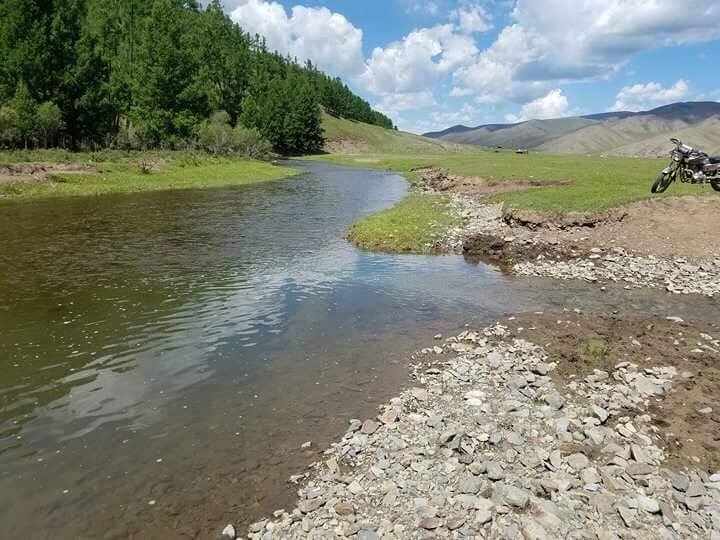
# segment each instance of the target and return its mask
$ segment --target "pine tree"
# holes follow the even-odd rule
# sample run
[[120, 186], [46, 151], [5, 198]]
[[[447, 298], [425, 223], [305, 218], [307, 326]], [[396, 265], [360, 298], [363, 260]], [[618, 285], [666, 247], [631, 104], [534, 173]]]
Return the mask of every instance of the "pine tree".
[[194, 84], [198, 68], [190, 49], [189, 30], [196, 21], [197, 12], [182, 8], [188, 3], [178, 0], [154, 0], [149, 16], [145, 21], [138, 49], [137, 79], [133, 91], [134, 101], [132, 119], [144, 143], [154, 146], [164, 145], [175, 146], [184, 139], [190, 138], [194, 126], [207, 113], [207, 104]]
[[31, 94], [27, 85], [23, 82], [18, 84], [14, 97], [9, 104], [15, 112], [15, 127], [24, 147], [27, 149], [32, 141], [36, 133], [36, 117], [37, 103]]

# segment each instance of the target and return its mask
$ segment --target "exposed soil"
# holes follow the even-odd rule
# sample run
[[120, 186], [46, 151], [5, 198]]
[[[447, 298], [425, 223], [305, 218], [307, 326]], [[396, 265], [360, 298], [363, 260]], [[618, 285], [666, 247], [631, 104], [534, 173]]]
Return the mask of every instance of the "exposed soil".
[[637, 202], [625, 207], [626, 217], [620, 222], [607, 221], [594, 230], [589, 231], [589, 242], [597, 244], [602, 243], [620, 246], [632, 251], [643, 254], [652, 254], [663, 257], [684, 256], [694, 258], [707, 257], [720, 252], [720, 197], [709, 197], [689, 196], [685, 197], [654, 199]]
[[487, 197], [498, 194], [563, 184], [563, 182], [555, 181], [540, 181], [532, 179], [508, 181], [501, 181], [479, 177], [467, 177], [451, 175], [445, 170], [432, 167], [426, 167], [413, 170], [421, 172], [425, 186], [431, 191], [452, 192], [481, 197]]
[[609, 315], [591, 317], [574, 313], [556, 314], [522, 314], [510, 321], [510, 327], [516, 335], [543, 346], [558, 366], [555, 375], [559, 382], [566, 385], [579, 380], [597, 370], [611, 372], [618, 363], [629, 361], [641, 367], [674, 366], [680, 375], [674, 379], [672, 390], [661, 400], [651, 400], [649, 411], [670, 456], [667, 466], [678, 469], [701, 464], [711, 470], [720, 469], [720, 406], [717, 401], [720, 394], [720, 326], [714, 323], [694, 321], [688, 322], [641, 318], [633, 319], [619, 318]]
[[504, 209], [503, 220], [508, 229], [508, 235], [513, 235], [552, 245], [566, 245], [560, 251], [571, 251], [586, 252], [593, 247], [618, 247], [639, 255], [651, 255], [667, 258], [685, 257], [695, 260], [711, 257], [717, 257], [720, 253], [720, 237], [717, 233], [720, 228], [720, 198], [715, 197], [685, 196], [686, 197], [650, 199], [629, 204], [619, 209], [595, 213], [570, 213], [562, 215], [551, 215], [535, 212]]
[[43, 183], [52, 181], [52, 173], [56, 172], [69, 173], [81, 173], [94, 171], [94, 167], [90, 165], [74, 163], [54, 163], [50, 164], [42, 163], [29, 163], [27, 164], [0, 164], [0, 184], [17, 183]]
[[355, 139], [348, 138], [344, 138], [331, 141], [327, 141], [323, 149], [325, 152], [333, 154], [337, 153], [341, 154], [346, 153], [356, 153], [358, 150], [367, 146], [366, 142]]
[[[638, 255], [651, 255], [667, 258], [683, 257], [696, 260], [720, 257], [720, 197], [686, 196], [684, 197], [650, 199], [633, 203], [620, 208], [597, 212], [548, 213], [504, 208], [497, 223], [467, 236], [463, 251], [467, 255], [497, 262], [512, 263], [536, 259], [540, 255], [559, 259], [587, 254], [594, 247], [621, 248]], [[457, 194], [472, 205], [484, 205], [489, 197], [496, 194], [548, 186], [547, 182], [532, 180], [504, 181], [500, 182], [476, 177], [464, 177], [449, 175], [445, 170], [429, 167], [420, 169], [424, 190]]]

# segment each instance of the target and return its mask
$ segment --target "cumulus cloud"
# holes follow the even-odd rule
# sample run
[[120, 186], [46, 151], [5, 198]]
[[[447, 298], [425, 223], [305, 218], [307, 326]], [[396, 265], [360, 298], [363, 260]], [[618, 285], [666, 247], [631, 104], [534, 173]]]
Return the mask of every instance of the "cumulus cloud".
[[401, 112], [420, 109], [436, 105], [433, 93], [430, 91], [423, 91], [411, 93], [398, 93], [385, 95], [380, 102], [375, 105], [376, 109], [391, 116]]
[[479, 4], [471, 2], [463, 2], [458, 9], [451, 11], [450, 16], [450, 20], [454, 22], [461, 33], [468, 34], [486, 32], [492, 28], [491, 17], [483, 7]]
[[495, 42], [478, 56], [477, 62], [459, 69], [455, 76], [456, 87], [460, 89], [472, 89], [485, 101], [509, 100], [521, 102], [566, 82], [608, 77], [618, 71], [636, 53], [658, 47], [711, 40], [720, 37], [720, 4], [715, 0], [686, 0], [680, 10], [675, 0], [550, 0], [517, 0], [512, 16], [514, 23], [504, 28]]
[[620, 111], [624, 110], [635, 111], [645, 110], [675, 102], [688, 96], [690, 92], [690, 88], [687, 82], [681, 79], [671, 86], [666, 88], [656, 82], [651, 82], [644, 84], [638, 84], [622, 88], [617, 95], [615, 104], [611, 107], [610, 111]]
[[377, 94], [418, 92], [425, 89], [440, 77], [448, 75], [454, 69], [473, 60], [478, 51], [473, 38], [455, 33], [452, 23], [413, 31], [401, 40], [391, 43], [384, 48], [380, 47], [374, 49], [364, 71], [358, 78], [358, 82], [367, 90]]
[[243, 27], [244, 31], [265, 36], [269, 48], [296, 57], [301, 61], [310, 59], [323, 69], [337, 75], [353, 75], [362, 71], [364, 64], [362, 49], [363, 32], [352, 25], [343, 15], [332, 12], [324, 7], [294, 6], [289, 14], [282, 5], [274, 1], [256, 0], [239, 0], [230, 14], [231, 18]]
[[568, 101], [560, 89], [554, 89], [544, 96], [534, 100], [524, 105], [518, 115], [512, 114], [506, 115], [506, 121], [513, 123], [534, 119], [546, 119], [563, 117], [570, 114]]

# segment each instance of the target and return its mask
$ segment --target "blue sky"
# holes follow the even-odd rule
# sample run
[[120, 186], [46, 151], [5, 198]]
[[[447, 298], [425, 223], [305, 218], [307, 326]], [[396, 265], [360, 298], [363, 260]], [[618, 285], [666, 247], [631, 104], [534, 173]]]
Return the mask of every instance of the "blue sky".
[[720, 53], [720, 0], [440, 0], [224, 0], [225, 9], [245, 30], [265, 35], [270, 47], [303, 59], [310, 58], [325, 71], [343, 78], [356, 92], [394, 119], [400, 128], [419, 133], [459, 124], [474, 125], [620, 110], [642, 110], [681, 100], [720, 100], [720, 73], [716, 68]]

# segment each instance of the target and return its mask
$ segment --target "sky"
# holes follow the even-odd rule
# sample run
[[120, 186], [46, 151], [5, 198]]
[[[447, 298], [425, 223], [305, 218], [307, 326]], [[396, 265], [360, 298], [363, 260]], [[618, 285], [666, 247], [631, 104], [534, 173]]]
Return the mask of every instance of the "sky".
[[443, 129], [458, 124], [473, 126], [621, 110], [645, 110], [677, 101], [720, 100], [720, 0], [255, 0], [224, 0], [225, 11], [248, 32], [265, 35], [269, 47], [302, 60], [310, 59], [324, 71], [343, 80], [375, 108], [389, 115], [401, 129], [417, 133]]

